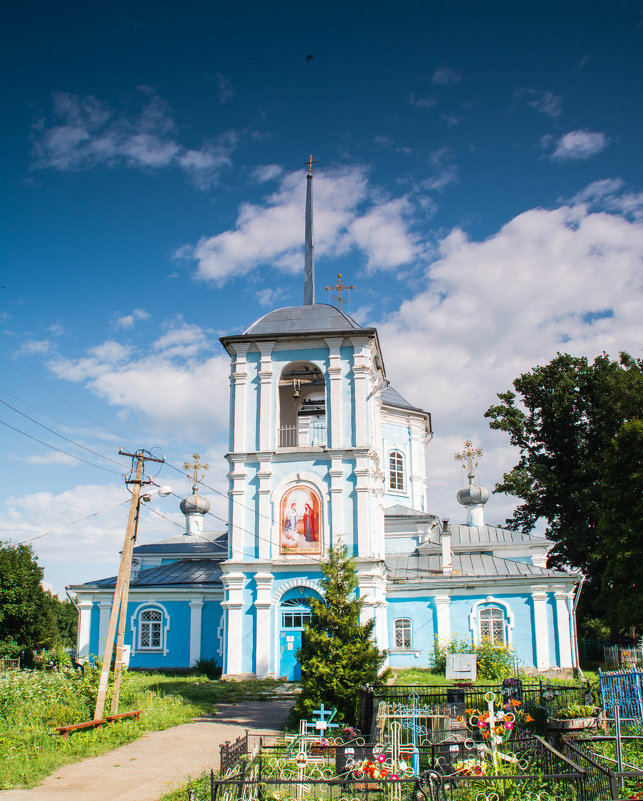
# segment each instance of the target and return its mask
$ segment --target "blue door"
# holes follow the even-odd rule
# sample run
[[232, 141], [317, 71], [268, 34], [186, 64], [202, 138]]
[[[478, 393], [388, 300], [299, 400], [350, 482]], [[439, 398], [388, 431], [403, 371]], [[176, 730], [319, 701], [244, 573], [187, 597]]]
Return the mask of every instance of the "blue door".
[[286, 599], [280, 606], [280, 635], [279, 639], [280, 653], [279, 676], [290, 681], [298, 681], [301, 677], [301, 667], [296, 655], [302, 645], [305, 624], [310, 618], [310, 609], [308, 597]]

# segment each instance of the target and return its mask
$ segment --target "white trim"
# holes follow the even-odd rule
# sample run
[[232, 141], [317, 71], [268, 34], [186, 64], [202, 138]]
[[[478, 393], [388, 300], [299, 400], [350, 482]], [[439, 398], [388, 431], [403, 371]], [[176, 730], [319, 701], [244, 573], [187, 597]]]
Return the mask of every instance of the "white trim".
[[480, 640], [479, 631], [479, 615], [480, 607], [484, 606], [499, 606], [504, 612], [506, 624], [506, 645], [511, 646], [512, 642], [512, 632], [515, 625], [515, 617], [509, 603], [499, 598], [490, 595], [473, 604], [471, 610], [469, 617], [469, 622], [470, 630], [473, 636], [473, 642], [478, 644]]
[[304, 578], [293, 578], [279, 585], [279, 586], [272, 595], [272, 600], [273, 604], [279, 604], [283, 595], [290, 590], [300, 587], [305, 587], [313, 590], [322, 597], [321, 588], [320, 590], [319, 582]]
[[[391, 447], [387, 452], [387, 468], [386, 483], [387, 493], [406, 495], [407, 475], [406, 465], [407, 459], [404, 450], [398, 447]], [[391, 485], [391, 477], [392, 473], [391, 468], [391, 457], [396, 453], [401, 459], [401, 470], [395, 472], [401, 473], [402, 483], [402, 488], [393, 488]]]
[[202, 623], [202, 612], [204, 605], [204, 600], [202, 595], [194, 595], [189, 602], [190, 612], [190, 618], [189, 663], [191, 667], [200, 659], [201, 655]]
[[[130, 620], [130, 625], [132, 632], [132, 647], [131, 654], [142, 653], [157, 653], [162, 650], [164, 656], [168, 655], [167, 640], [167, 633], [170, 628], [170, 616], [165, 607], [161, 604], [155, 601], [147, 601], [138, 605], [132, 614]], [[161, 611], [163, 615], [161, 630], [161, 648], [141, 648], [139, 642], [140, 630], [138, 620], [139, 613], [147, 608], [154, 608]]]
[[[396, 652], [405, 652], [414, 650], [413, 647], [413, 620], [409, 617], [400, 617], [393, 620], [393, 641], [394, 645], [393, 650]], [[409, 642], [409, 646], [397, 646], [397, 624], [403, 622], [408, 623], [408, 627], [401, 627], [404, 631], [408, 628]]]

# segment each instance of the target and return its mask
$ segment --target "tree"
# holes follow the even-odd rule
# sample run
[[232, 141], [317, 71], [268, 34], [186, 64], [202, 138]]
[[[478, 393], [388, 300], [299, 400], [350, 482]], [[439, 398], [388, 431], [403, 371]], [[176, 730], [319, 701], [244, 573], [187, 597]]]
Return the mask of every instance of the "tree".
[[512, 529], [530, 532], [540, 518], [546, 520], [546, 534], [555, 543], [550, 556], [551, 565], [580, 568], [587, 576], [588, 586], [583, 598], [585, 606], [593, 605], [595, 612], [604, 618], [606, 595], [601, 589], [608, 566], [612, 572], [612, 590], [624, 578], [625, 570], [612, 571], [614, 560], [623, 560], [605, 521], [616, 516], [622, 501], [610, 487], [615, 467], [610, 475], [609, 456], [624, 425], [643, 418], [643, 362], [623, 353], [618, 363], [603, 354], [590, 363], [587, 358], [558, 354], [548, 365], [535, 367], [512, 382], [516, 392], [507, 391], [498, 395], [501, 403], [490, 407], [485, 414], [492, 428], [507, 432], [512, 445], [520, 449], [520, 461], [494, 490], [510, 494], [522, 500], [507, 524]]
[[313, 709], [323, 702], [328, 706], [336, 706], [340, 719], [354, 724], [359, 685], [376, 681], [385, 656], [378, 650], [372, 639], [374, 620], [360, 626], [360, 614], [364, 600], [353, 594], [358, 585], [354, 559], [349, 557], [346, 547], [330, 548], [327, 559], [321, 563], [323, 600], [311, 600], [311, 619], [306, 628], [301, 649], [298, 654], [302, 672], [301, 681], [302, 691], [296, 703], [295, 714], [300, 718], [309, 717]]
[[46, 592], [41, 585], [43, 570], [38, 564], [30, 546], [0, 543], [0, 656], [16, 656], [23, 650], [31, 651], [52, 646], [56, 642], [57, 636], [56, 615], [54, 611], [51, 594]]

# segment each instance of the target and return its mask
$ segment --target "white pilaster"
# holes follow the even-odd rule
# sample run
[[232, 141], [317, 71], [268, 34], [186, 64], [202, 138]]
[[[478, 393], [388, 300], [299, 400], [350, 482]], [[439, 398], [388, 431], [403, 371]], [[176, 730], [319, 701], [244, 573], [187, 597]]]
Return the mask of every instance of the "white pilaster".
[[331, 456], [331, 468], [329, 472], [331, 479], [331, 485], [330, 489], [331, 499], [331, 516], [330, 527], [331, 535], [330, 542], [336, 544], [339, 538], [344, 533], [343, 520], [343, 489], [342, 485], [344, 472], [341, 455], [332, 453]]
[[91, 614], [94, 600], [90, 597], [77, 600], [77, 605], [79, 609], [79, 617], [77, 635], [77, 653], [79, 658], [84, 657], [88, 658], [90, 654], [90, 642]]
[[437, 627], [437, 632], [438, 638], [441, 644], [445, 644], [449, 641], [451, 636], [450, 623], [450, 596], [446, 595], [436, 595], [434, 599], [436, 605]]
[[369, 479], [368, 458], [366, 454], [357, 456], [356, 461], [356, 466], [354, 472], [356, 479], [357, 517], [356, 525], [357, 527], [357, 532], [358, 555], [363, 557], [371, 554], [371, 545], [369, 511]]
[[547, 621], [547, 587], [543, 585], [541, 586], [532, 586], [533, 623], [534, 641], [534, 645], [536, 652], [536, 666], [539, 671], [548, 669], [551, 665], [549, 651], [549, 639]]
[[229, 492], [229, 550], [230, 558], [237, 560], [243, 558], [243, 548], [245, 532], [246, 488], [247, 475], [244, 468], [245, 457], [231, 455], [232, 470], [228, 475], [231, 482]]
[[412, 418], [410, 424], [410, 461], [409, 465], [410, 493], [412, 508], [422, 510], [426, 510], [426, 490], [427, 486], [426, 469], [426, 425], [423, 419]]
[[236, 343], [230, 346], [235, 350], [236, 357], [233, 372], [231, 377], [234, 388], [234, 413], [232, 447], [233, 452], [244, 452], [246, 448], [245, 441], [246, 392], [247, 366], [246, 357], [251, 343]]
[[272, 531], [272, 523], [270, 511], [271, 480], [272, 476], [270, 454], [259, 454], [260, 466], [257, 476], [259, 481], [258, 494], [258, 520], [257, 524], [258, 536], [258, 554], [260, 559], [270, 559], [274, 552], [278, 554], [278, 544], [271, 543]]
[[255, 642], [256, 664], [255, 672], [258, 679], [265, 678], [270, 674], [271, 632], [271, 611], [272, 607], [271, 590], [274, 576], [270, 573], [257, 573], [255, 577], [257, 594], [255, 602], [256, 616]]
[[330, 384], [330, 429], [327, 426], [328, 446], [334, 448], [342, 447], [342, 420], [341, 397], [341, 369], [340, 349], [343, 339], [339, 337], [324, 339], [329, 349], [329, 362], [328, 373]]
[[367, 361], [368, 349], [368, 339], [353, 337], [352, 341], [354, 350], [353, 371], [355, 420], [355, 447], [367, 447], [367, 416], [368, 412], [367, 405], [367, 383], [369, 370]]
[[559, 647], [560, 662], [559, 667], [564, 668], [569, 668], [573, 667], [572, 654], [571, 632], [570, 619], [570, 610], [571, 600], [570, 593], [566, 592], [563, 587], [554, 587], [555, 595], [557, 622], [557, 631]]
[[190, 641], [189, 650], [190, 666], [192, 666], [200, 659], [201, 653], [202, 627], [202, 611], [204, 603], [202, 594], [197, 596], [192, 596], [189, 603], [190, 611]]
[[271, 354], [275, 345], [275, 341], [259, 341], [257, 345], [261, 354], [259, 376], [260, 385], [259, 418], [259, 451], [275, 450], [275, 435], [271, 430], [273, 398], [272, 385], [273, 375], [271, 359]]
[[242, 674], [243, 613], [243, 587], [245, 578], [242, 573], [223, 573], [222, 578], [227, 598], [221, 605], [226, 610], [227, 620], [226, 628], [227, 638], [226, 667], [225, 672], [226, 676], [234, 676]]
[[99, 607], [99, 625], [98, 648], [98, 654], [102, 657], [104, 653], [108, 630], [112, 606], [112, 599], [107, 600], [101, 600], [98, 605]]

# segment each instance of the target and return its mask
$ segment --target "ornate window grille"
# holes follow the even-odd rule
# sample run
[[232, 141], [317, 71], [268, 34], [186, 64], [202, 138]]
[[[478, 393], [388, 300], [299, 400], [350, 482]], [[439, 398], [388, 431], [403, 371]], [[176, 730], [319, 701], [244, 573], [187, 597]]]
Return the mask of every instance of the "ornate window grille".
[[479, 614], [479, 631], [481, 639], [486, 638], [490, 640], [494, 643], [502, 644], [506, 644], [506, 633], [505, 616], [503, 610], [498, 607], [488, 607], [481, 610]]
[[161, 610], [152, 608], [142, 609], [139, 615], [139, 649], [161, 650], [163, 646], [163, 614]]
[[303, 629], [305, 625], [311, 618], [311, 612], [308, 599], [303, 598], [299, 599], [295, 598], [284, 601], [281, 606], [282, 610], [282, 628], [286, 628]]
[[401, 650], [410, 650], [412, 646], [412, 627], [411, 620], [406, 618], [395, 619], [394, 630], [394, 634], [395, 648]]

